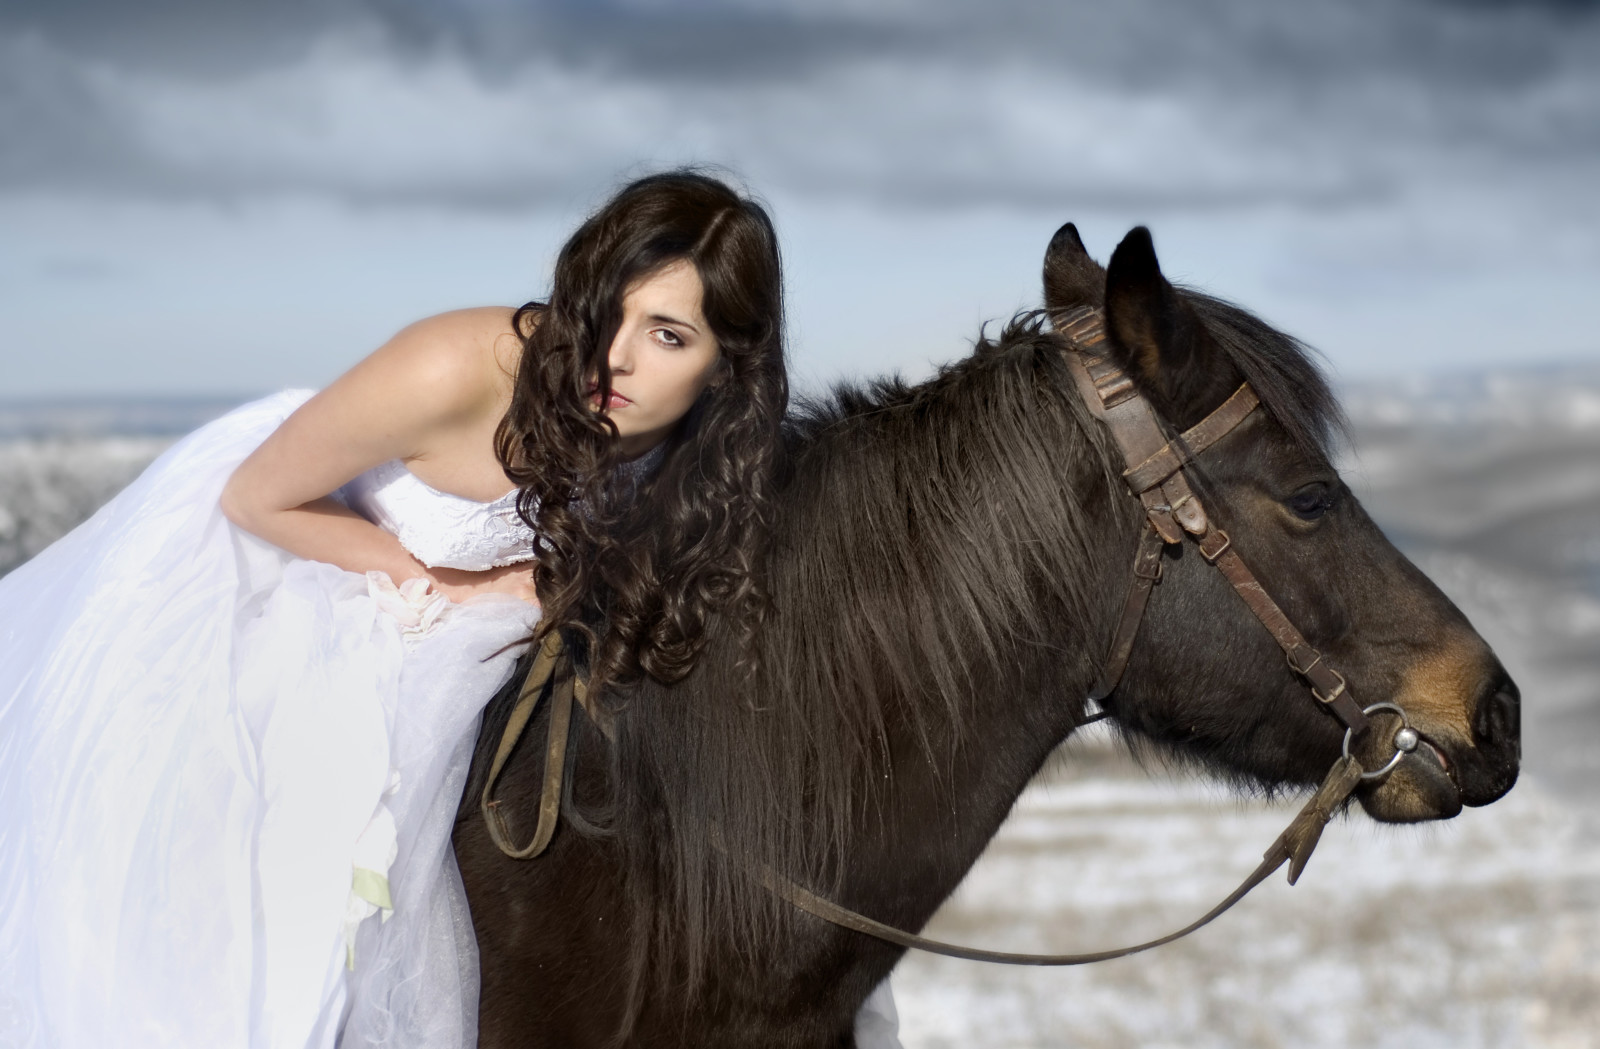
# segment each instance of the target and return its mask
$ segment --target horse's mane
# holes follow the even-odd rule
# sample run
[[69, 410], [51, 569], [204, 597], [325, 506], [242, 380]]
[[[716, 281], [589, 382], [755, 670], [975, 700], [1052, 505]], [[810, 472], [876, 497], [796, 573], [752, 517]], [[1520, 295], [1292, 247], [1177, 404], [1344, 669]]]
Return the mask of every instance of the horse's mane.
[[[965, 735], [957, 699], [981, 684], [980, 669], [1038, 640], [1036, 585], [1043, 577], [1060, 581], [1065, 617], [1082, 622], [1091, 603], [1083, 569], [1096, 538], [1066, 479], [1108, 460], [1096, 444], [1097, 429], [1077, 401], [1056, 340], [1031, 319], [1015, 323], [927, 382], [913, 386], [896, 379], [836, 388], [829, 397], [802, 403], [788, 421], [787, 469], [766, 570], [773, 606], [757, 642], [754, 670], [738, 666], [730, 629], [718, 625], [693, 675], [676, 687], [643, 686], [625, 700], [615, 752], [620, 835], [643, 912], [657, 914], [656, 945], [681, 951], [692, 980], [708, 939], [733, 940], [755, 957], [794, 917], [792, 910], [760, 887], [750, 865], [761, 862], [825, 893], [838, 888], [852, 831], [877, 815], [878, 788], [895, 762], [946, 757]], [[890, 726], [916, 740], [918, 754], [890, 753]]]
[[[609, 826], [622, 850], [638, 925], [636, 970], [694, 984], [712, 951], [731, 947], [758, 965], [799, 964], [761, 951], [782, 936], [797, 912], [761, 887], [751, 865], [764, 863], [824, 893], [836, 891], [852, 859], [847, 842], [880, 815], [880, 790], [897, 764], [919, 761], [941, 768], [970, 739], [960, 700], [976, 688], [996, 689], [995, 669], [1048, 660], [1063, 672], [1087, 678], [1101, 654], [1096, 615], [1105, 598], [1092, 587], [1108, 530], [1132, 537], [1137, 504], [1123, 496], [1118, 457], [1076, 393], [1057, 340], [1037, 314], [1023, 314], [928, 381], [913, 386], [895, 379], [837, 387], [829, 397], [802, 403], [788, 421], [787, 470], [766, 570], [773, 607], [757, 641], [755, 666], [740, 658], [733, 624], [712, 623], [707, 648], [691, 676], [670, 689], [647, 681], [608, 698], [618, 713]], [[1236, 306], [1190, 294], [1215, 339], [1294, 438], [1320, 450], [1340, 417], [1326, 383], [1303, 348]]]

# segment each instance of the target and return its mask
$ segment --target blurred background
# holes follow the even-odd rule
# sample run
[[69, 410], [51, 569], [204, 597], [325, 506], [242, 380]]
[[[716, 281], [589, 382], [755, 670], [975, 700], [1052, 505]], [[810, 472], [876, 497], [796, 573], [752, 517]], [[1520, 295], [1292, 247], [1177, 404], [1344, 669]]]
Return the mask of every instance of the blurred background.
[[[1438, 827], [1400, 830], [1345, 820], [1294, 891], [1277, 884], [1201, 936], [1153, 955], [1079, 972], [1022, 972], [910, 958], [897, 976], [907, 1047], [994, 1046], [1593, 1046], [1600, 1023], [1600, 344], [1600, 4], [1584, 0], [1126, 0], [1120, 1], [756, 0], [327, 0], [4, 1], [0, 34], [0, 573], [20, 563], [109, 497], [178, 434], [257, 393], [325, 383], [409, 321], [454, 306], [521, 302], [544, 292], [556, 247], [587, 211], [629, 177], [681, 162], [718, 165], [769, 201], [786, 250], [793, 362], [799, 388], [896, 370], [914, 378], [965, 352], [984, 324], [1038, 304], [1038, 267], [1052, 231], [1070, 218], [1103, 260], [1131, 225], [1150, 225], [1167, 274], [1243, 304], [1322, 351], [1355, 420], [1346, 476], [1397, 541], [1465, 607], [1525, 689], [1528, 775], [1506, 801]], [[1134, 769], [1110, 742], [1086, 740], [1054, 764], [938, 923], [988, 944], [1026, 949], [1093, 947], [1182, 924], [1247, 870], [1287, 816], [1161, 769]]]

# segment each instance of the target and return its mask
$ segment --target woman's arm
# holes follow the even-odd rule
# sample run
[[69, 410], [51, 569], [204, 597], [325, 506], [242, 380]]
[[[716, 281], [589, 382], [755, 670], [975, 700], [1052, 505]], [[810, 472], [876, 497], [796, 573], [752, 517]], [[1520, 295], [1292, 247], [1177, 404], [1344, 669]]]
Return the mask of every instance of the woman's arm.
[[[384, 571], [397, 583], [421, 576], [454, 600], [493, 590], [532, 600], [531, 574], [527, 565], [477, 572], [427, 568], [408, 553], [396, 538], [329, 497], [329, 493], [365, 470], [392, 459], [435, 458], [442, 449], [458, 449], [470, 436], [490, 431], [503, 410], [504, 380], [492, 347], [498, 326], [484, 323], [486, 311], [465, 311], [428, 319], [407, 328], [297, 410], [239, 466], [225, 487], [220, 500], [222, 511], [234, 524], [300, 557], [330, 563], [354, 572]], [[482, 456], [492, 458], [492, 448], [485, 445]]]

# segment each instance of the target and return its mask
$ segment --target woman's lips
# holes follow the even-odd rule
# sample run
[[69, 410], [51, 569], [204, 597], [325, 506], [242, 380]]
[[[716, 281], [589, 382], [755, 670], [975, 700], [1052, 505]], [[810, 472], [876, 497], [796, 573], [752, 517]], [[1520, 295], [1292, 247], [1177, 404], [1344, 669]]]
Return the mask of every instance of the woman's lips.
[[[613, 388], [605, 406], [606, 410], [612, 410], [630, 405], [634, 402]], [[589, 392], [589, 399], [592, 405], [597, 409], [601, 406], [599, 394], [598, 385], [591, 385]]]

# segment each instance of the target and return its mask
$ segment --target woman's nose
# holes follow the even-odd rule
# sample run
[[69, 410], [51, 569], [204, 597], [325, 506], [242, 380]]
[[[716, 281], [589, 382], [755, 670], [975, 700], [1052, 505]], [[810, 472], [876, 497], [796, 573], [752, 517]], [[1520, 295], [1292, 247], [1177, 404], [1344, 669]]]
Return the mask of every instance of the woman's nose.
[[630, 348], [629, 342], [624, 333], [619, 332], [612, 342], [608, 356], [608, 367], [613, 374], [626, 373], [631, 371], [632, 359], [633, 355]]

